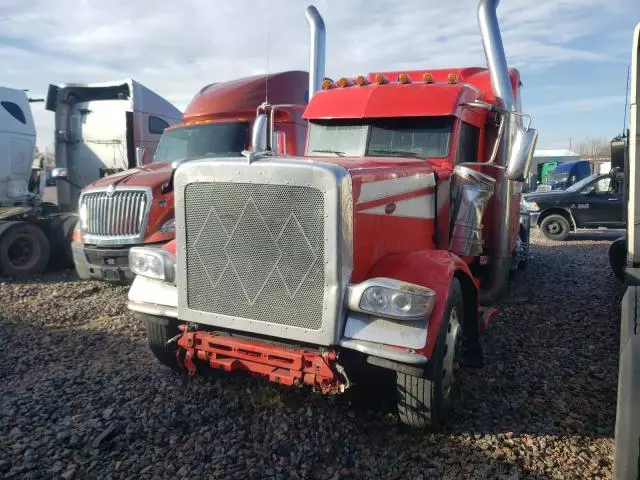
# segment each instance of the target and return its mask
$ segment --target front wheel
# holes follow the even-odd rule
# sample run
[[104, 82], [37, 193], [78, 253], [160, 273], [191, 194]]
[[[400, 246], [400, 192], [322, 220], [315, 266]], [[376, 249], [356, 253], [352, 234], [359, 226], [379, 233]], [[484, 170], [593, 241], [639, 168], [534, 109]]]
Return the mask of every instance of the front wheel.
[[427, 427], [438, 429], [445, 424], [451, 413], [454, 399], [459, 392], [459, 379], [462, 362], [463, 316], [463, 298], [460, 284], [457, 279], [453, 279], [449, 293], [449, 297], [438, 336], [431, 367], [428, 377], [419, 377], [398, 372], [397, 378], [398, 411], [401, 422], [407, 425], [420, 428]]
[[564, 216], [557, 214], [552, 214], [545, 217], [540, 224], [540, 228], [543, 234], [548, 238], [552, 240], [559, 241], [565, 240], [568, 236], [570, 232], [570, 225], [568, 220]]
[[138, 314], [142, 317], [147, 333], [148, 341], [150, 349], [160, 363], [176, 371], [183, 371], [179, 365], [176, 355], [178, 348], [175, 339], [179, 332], [178, 323], [175, 319], [146, 314]]

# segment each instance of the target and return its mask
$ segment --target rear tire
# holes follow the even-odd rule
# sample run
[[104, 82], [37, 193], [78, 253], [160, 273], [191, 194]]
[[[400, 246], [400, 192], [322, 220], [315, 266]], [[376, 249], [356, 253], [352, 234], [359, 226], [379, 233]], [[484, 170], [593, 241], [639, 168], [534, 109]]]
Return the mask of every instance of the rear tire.
[[20, 278], [26, 278], [37, 273], [41, 273], [45, 270], [50, 258], [50, 244], [43, 230], [35, 224], [20, 222], [5, 231], [0, 238], [0, 270], [5, 276]]
[[454, 399], [459, 393], [458, 377], [462, 363], [463, 315], [463, 299], [461, 286], [458, 280], [454, 278], [450, 288], [448, 302], [444, 314], [428, 375], [430, 378], [414, 376], [397, 372], [397, 401], [398, 411], [401, 422], [409, 426], [419, 428], [429, 427], [438, 430], [443, 426], [451, 415]]
[[565, 240], [569, 235], [571, 228], [568, 220], [564, 216], [557, 214], [551, 214], [545, 217], [544, 217], [540, 224], [540, 229], [545, 236], [546, 237], [552, 240], [559, 241]]
[[625, 236], [617, 239], [610, 245], [608, 254], [611, 267], [614, 274], [618, 280], [623, 281], [625, 280], [625, 272], [627, 249], [627, 240]]
[[148, 342], [150, 349], [159, 362], [175, 371], [184, 372], [178, 363], [176, 353], [178, 349], [177, 345], [177, 341], [167, 344], [168, 341], [173, 338], [179, 333], [177, 321], [173, 319], [157, 316], [145, 314], [141, 314], [147, 333]]

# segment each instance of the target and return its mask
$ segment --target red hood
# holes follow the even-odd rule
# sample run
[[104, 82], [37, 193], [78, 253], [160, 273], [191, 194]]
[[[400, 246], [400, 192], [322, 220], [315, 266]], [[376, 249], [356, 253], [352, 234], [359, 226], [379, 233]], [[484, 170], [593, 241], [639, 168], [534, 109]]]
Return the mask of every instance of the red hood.
[[172, 169], [170, 163], [152, 163], [137, 168], [131, 169], [102, 178], [84, 188], [84, 190], [89, 190], [95, 188], [102, 188], [107, 187], [112, 184], [116, 186], [133, 186], [150, 187], [153, 189], [158, 188], [169, 180], [171, 175]]
[[435, 173], [439, 176], [447, 177], [451, 170], [448, 161], [443, 159], [428, 159], [408, 158], [386, 157], [365, 157], [357, 158], [317, 156], [303, 158], [313, 161], [335, 164], [346, 168], [350, 174], [355, 187], [361, 183], [365, 183], [387, 179], [411, 176], [418, 174]]

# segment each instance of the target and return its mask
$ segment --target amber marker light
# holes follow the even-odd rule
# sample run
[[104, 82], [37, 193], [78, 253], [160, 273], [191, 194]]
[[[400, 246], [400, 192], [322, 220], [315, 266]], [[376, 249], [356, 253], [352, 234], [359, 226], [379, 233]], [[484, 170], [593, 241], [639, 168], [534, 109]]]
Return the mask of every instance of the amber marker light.
[[454, 73], [450, 73], [448, 76], [448, 82], [449, 84], [453, 84], [457, 83], [457, 75]]
[[426, 83], [431, 84], [429, 83], [434, 83], [434, 80], [432, 74], [429, 72], [424, 72], [422, 75], [423, 81]]
[[375, 77], [375, 83], [378, 84], [378, 85], [387, 83], [388, 81], [384, 75], [380, 74], [376, 74]]
[[406, 84], [411, 82], [411, 80], [408, 74], [404, 73], [400, 73], [398, 76], [397, 81], [402, 84]]
[[358, 86], [362, 86], [368, 84], [368, 82], [366, 78], [362, 75], [357, 75], [359, 76], [355, 77], [355, 82]]

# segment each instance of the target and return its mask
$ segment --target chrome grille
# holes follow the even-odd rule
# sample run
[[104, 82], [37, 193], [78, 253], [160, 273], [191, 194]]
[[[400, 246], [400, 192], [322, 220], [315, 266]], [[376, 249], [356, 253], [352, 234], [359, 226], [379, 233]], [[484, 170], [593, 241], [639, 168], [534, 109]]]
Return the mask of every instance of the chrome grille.
[[126, 243], [127, 240], [136, 241], [144, 236], [148, 212], [150, 205], [150, 194], [145, 190], [117, 190], [110, 195], [105, 191], [88, 192], [81, 195], [80, 208], [86, 209], [86, 220], [83, 226], [83, 238], [88, 243], [108, 243], [119, 241]]
[[324, 197], [321, 191], [312, 187], [237, 183], [199, 183], [186, 184], [184, 197], [188, 309], [314, 330], [319, 330], [322, 325], [325, 282], [324, 219]]

